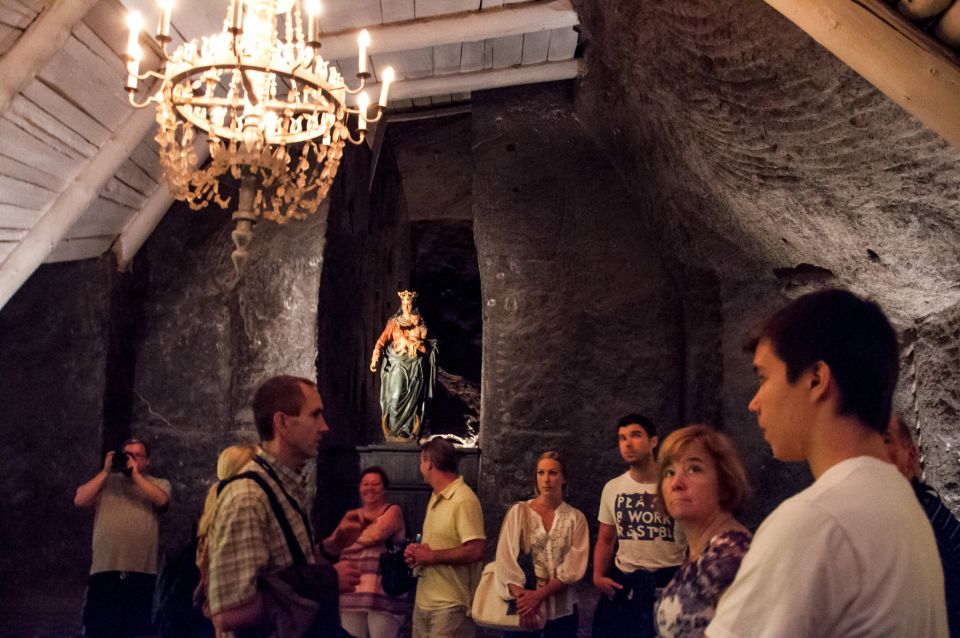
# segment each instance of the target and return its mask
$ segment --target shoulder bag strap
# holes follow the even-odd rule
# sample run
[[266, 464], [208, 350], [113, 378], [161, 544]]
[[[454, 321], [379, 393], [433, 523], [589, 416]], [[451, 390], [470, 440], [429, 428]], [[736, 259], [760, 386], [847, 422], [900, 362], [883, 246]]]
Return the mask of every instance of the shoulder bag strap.
[[265, 470], [276, 483], [293, 509], [298, 513], [307, 531], [309, 540], [314, 543], [314, 539], [308, 517], [307, 517], [298, 501], [291, 496], [284, 487], [283, 483], [272, 466], [266, 460], [259, 456], [255, 456], [253, 460]]
[[276, 496], [263, 477], [251, 470], [231, 477], [220, 482], [217, 489], [218, 496], [227, 484], [240, 479], [252, 479], [261, 487], [268, 497], [270, 505], [287, 542], [295, 565], [301, 565], [307, 563], [304, 553]]
[[523, 501], [518, 501], [518, 508], [521, 519], [519, 543], [520, 552], [526, 553], [530, 553], [530, 533], [528, 529], [530, 514], [530, 508], [527, 502]]

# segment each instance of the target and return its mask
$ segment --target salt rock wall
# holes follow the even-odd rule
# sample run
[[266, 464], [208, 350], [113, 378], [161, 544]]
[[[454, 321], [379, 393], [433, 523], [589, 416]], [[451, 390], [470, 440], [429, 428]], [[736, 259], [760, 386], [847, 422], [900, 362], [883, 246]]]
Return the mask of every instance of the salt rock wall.
[[616, 173], [574, 117], [568, 84], [553, 84], [473, 94], [474, 161], [474, 224], [484, 302], [480, 493], [490, 538], [495, 538], [504, 509], [515, 499], [532, 496], [536, 455], [548, 449], [560, 449], [570, 461], [568, 501], [594, 518], [603, 482], [625, 470], [617, 449], [615, 419], [629, 412], [642, 411], [667, 428], [675, 425], [681, 415], [681, 397], [683, 324], [680, 294], [653, 242], [634, 221], [635, 204]]
[[889, 313], [906, 345], [898, 408], [920, 425], [928, 478], [958, 508], [960, 430], [953, 415], [958, 407], [957, 360], [948, 358], [950, 335], [956, 335], [960, 272], [960, 153], [911, 117], [761, 0], [688, 0], [666, 3], [649, 0], [573, 0], [582, 22], [588, 72], [577, 87], [578, 114], [609, 154], [639, 202], [638, 211], [659, 242], [683, 263], [703, 266], [716, 273], [722, 283], [724, 375], [722, 394], [725, 425], [741, 433], [750, 454], [762, 445], [744, 412], [751, 391], [748, 362], [738, 350], [744, 324], [796, 294], [824, 285], [846, 286], [879, 302]]
[[41, 591], [49, 595], [75, 592], [83, 586], [90, 563], [92, 511], [74, 508], [73, 499], [75, 489], [102, 468], [101, 430], [110, 314], [111, 267], [108, 259], [41, 266], [0, 312], [0, 369], [4, 370], [0, 391], [0, 421], [6, 426], [0, 445], [0, 479], [4, 487], [0, 496], [0, 542], [4, 549], [0, 563], [0, 591], [21, 594]]
[[314, 379], [316, 355], [316, 314], [327, 211], [325, 207], [306, 220], [281, 226], [267, 221], [256, 225], [249, 266], [238, 282], [230, 258], [232, 224], [228, 213], [215, 209], [194, 212], [179, 204], [170, 211], [137, 258], [141, 322], [132, 336], [136, 353], [132, 387], [133, 407], [131, 431], [155, 443], [156, 474], [170, 480], [174, 488], [173, 503], [163, 518], [167, 548], [186, 541], [199, 514], [206, 488], [216, 479], [216, 458], [221, 449], [232, 443], [258, 441], [248, 405], [258, 384], [276, 373], [287, 373]]

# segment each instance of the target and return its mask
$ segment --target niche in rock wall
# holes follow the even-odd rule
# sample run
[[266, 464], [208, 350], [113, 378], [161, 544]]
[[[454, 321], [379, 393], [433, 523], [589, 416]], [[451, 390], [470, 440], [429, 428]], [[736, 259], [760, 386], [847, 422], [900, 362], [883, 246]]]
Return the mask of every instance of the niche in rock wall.
[[418, 293], [418, 304], [432, 338], [437, 339], [437, 382], [426, 425], [427, 434], [452, 435], [473, 444], [479, 432], [480, 382], [482, 346], [482, 307], [479, 268], [471, 221], [459, 220], [414, 221], [411, 225], [412, 257], [411, 285]]

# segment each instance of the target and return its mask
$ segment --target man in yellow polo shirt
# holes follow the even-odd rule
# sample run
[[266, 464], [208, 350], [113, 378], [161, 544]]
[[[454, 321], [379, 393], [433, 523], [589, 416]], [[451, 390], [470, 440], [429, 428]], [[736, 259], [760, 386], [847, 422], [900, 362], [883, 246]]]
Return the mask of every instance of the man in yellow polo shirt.
[[410, 544], [404, 556], [413, 568], [422, 568], [417, 588], [413, 618], [413, 638], [473, 638], [476, 628], [468, 616], [474, 590], [478, 582], [485, 549], [485, 537], [481, 507], [477, 496], [457, 472], [457, 458], [454, 446], [446, 439], [436, 438], [421, 447], [420, 471], [425, 481], [433, 490], [424, 519], [422, 544]]

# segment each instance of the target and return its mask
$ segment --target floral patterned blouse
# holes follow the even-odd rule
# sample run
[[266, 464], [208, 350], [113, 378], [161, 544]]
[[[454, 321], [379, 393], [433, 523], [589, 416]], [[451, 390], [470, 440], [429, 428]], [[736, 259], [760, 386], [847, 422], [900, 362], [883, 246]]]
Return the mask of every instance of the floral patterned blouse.
[[511, 600], [508, 584], [524, 585], [525, 576], [517, 561], [517, 557], [521, 548], [521, 536], [525, 535], [524, 546], [529, 546], [537, 579], [539, 586], [555, 578], [570, 586], [544, 601], [542, 610], [547, 620], [552, 620], [573, 614], [576, 601], [573, 585], [583, 578], [586, 571], [589, 555], [589, 533], [586, 518], [581, 511], [564, 502], [557, 508], [551, 528], [547, 531], [539, 514], [530, 507], [531, 500], [524, 505], [515, 504], [506, 514], [498, 541], [494, 572], [496, 577], [495, 589], [504, 600]]
[[694, 561], [686, 560], [680, 567], [673, 578], [659, 594], [655, 610], [656, 622], [659, 636], [665, 638], [693, 638], [702, 636], [713, 617], [719, 598], [732, 582], [753, 537], [748, 531], [726, 531], [711, 538], [701, 556]]

